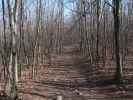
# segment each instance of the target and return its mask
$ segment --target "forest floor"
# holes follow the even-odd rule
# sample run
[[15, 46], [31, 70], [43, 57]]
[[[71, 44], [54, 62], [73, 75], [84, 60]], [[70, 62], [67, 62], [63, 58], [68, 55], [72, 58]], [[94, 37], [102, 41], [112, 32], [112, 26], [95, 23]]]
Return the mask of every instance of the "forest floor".
[[[57, 95], [61, 95], [63, 98], [63, 100], [133, 100], [133, 86], [132, 81], [126, 81], [124, 86], [119, 86], [115, 85], [113, 80], [109, 80], [112, 78], [107, 78], [109, 73], [102, 69], [102, 66], [93, 66], [81, 60], [84, 59], [75, 51], [74, 51], [72, 47], [66, 47], [64, 52], [63, 54], [59, 56], [55, 55], [52, 57], [52, 64], [51, 66], [45, 65], [40, 66], [42, 67], [38, 67], [38, 72], [36, 76], [37, 76], [35, 80], [32, 80], [30, 77], [31, 71], [30, 67], [28, 70], [26, 69], [22, 72], [22, 76], [21, 80], [24, 80], [18, 83], [18, 88], [19, 96], [24, 100], [56, 100], [50, 98], [56, 98]], [[100, 69], [101, 68], [100, 72], [96, 69]]]

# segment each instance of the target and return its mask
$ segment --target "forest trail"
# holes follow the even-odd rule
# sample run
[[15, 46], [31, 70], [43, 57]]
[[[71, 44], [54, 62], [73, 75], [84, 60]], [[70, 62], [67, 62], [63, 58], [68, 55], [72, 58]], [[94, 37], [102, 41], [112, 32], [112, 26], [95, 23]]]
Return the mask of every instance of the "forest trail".
[[113, 84], [112, 85], [108, 85], [96, 86], [95, 83], [97, 81], [91, 81], [98, 78], [95, 77], [99, 76], [103, 76], [100, 71], [96, 71], [97, 67], [95, 66], [90, 66], [86, 63], [84, 63], [84, 61], [82, 65], [82, 57], [76, 52], [75, 53], [75, 48], [70, 47], [66, 47], [64, 50], [63, 54], [59, 56], [55, 55], [52, 56], [52, 66], [44, 66], [44, 68], [40, 69], [39, 67], [37, 79], [36, 81], [31, 80], [27, 80], [23, 82], [20, 82], [18, 86], [19, 86], [19, 95], [25, 100], [48, 100], [49, 98], [53, 98], [57, 96], [57, 95], [61, 95], [63, 96], [63, 100], [112, 100], [112, 98], [115, 100], [117, 100], [121, 98], [126, 98], [123, 100], [131, 100], [131, 98], [133, 98], [132, 94], [133, 92], [133, 88], [132, 84], [126, 86], [127, 89], [120, 88]]

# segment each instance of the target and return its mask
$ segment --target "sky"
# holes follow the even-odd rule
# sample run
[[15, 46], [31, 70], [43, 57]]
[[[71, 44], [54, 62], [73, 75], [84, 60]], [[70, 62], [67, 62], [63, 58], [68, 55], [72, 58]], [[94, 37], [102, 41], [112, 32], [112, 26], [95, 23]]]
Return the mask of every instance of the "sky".
[[[64, 14], [65, 14], [65, 16], [68, 16], [70, 12], [70, 9], [67, 8], [70, 8], [71, 5], [71, 3], [67, 2], [71, 0], [66, 0], [64, 1], [65, 7], [64, 8], [66, 8], [64, 9]], [[36, 0], [25, 0], [26, 1], [26, 5], [29, 9], [33, 9], [34, 8], [34, 5], [36, 2], [35, 2]], [[1, 2], [2, 0], [0, 0], [0, 17], [2, 13], [2, 5]], [[5, 1], [7, 1], [5, 0]], [[50, 0], [49, 0], [50, 1]], [[52, 1], [52, 0], [51, 1]]]
[[[64, 0], [64, 15], [66, 19], [70, 17], [72, 12], [72, 4], [73, 3], [69, 2], [73, 0]], [[34, 13], [35, 8], [34, 10], [35, 7], [34, 6], [36, 2], [35, 1], [37, 0], [25, 0], [26, 2], [26, 7], [31, 10], [33, 10]], [[2, 0], [0, 0], [0, 21], [2, 17], [1, 18], [2, 14], [2, 6], [1, 2]], [[123, 0], [123, 2], [125, 5], [128, 1], [129, 0]], [[47, 0], [50, 1], [55, 1], [53, 0]], [[7, 0], [4, 0], [5, 1]]]

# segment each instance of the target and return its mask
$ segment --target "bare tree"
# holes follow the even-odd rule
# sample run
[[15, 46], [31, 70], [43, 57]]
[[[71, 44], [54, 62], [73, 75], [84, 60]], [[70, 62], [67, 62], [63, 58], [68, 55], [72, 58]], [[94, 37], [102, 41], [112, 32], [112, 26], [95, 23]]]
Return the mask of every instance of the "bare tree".
[[11, 44], [11, 50], [10, 59], [9, 72], [10, 76], [9, 81], [9, 89], [10, 95], [12, 98], [16, 98], [17, 96], [17, 85], [18, 79], [17, 64], [17, 50], [16, 45], [17, 47], [17, 40], [16, 42], [17, 38], [17, 16], [16, 18], [17, 14], [17, 10], [19, 2], [20, 1], [16, 0], [14, 2], [14, 4], [12, 8], [11, 1], [9, 0], [7, 0], [8, 11], [9, 19], [9, 23], [11, 35], [11, 42], [10, 40]]
[[119, 44], [119, 34], [120, 30], [119, 32], [120, 28], [120, 20], [119, 16], [120, 4], [120, 0], [113, 0], [113, 7], [114, 5], [113, 9], [114, 21], [114, 32], [115, 46], [115, 51], [116, 65], [116, 79], [118, 83], [122, 83], [123, 81], [123, 71], [122, 67], [120, 63], [120, 53], [119, 49], [120, 51]]

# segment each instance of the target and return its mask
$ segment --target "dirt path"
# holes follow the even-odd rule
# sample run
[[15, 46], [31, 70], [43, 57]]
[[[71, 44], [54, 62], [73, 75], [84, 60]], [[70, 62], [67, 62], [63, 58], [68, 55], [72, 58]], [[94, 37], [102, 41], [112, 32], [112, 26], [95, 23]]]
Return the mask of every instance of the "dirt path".
[[63, 100], [121, 100], [122, 97], [123, 99], [124, 100], [132, 100], [133, 98], [132, 93], [133, 95], [133, 88], [132, 84], [128, 85], [124, 88], [126, 89], [120, 88], [119, 88], [115, 85], [108, 85], [96, 86], [95, 83], [91, 82], [90, 80], [94, 73], [95, 74], [99, 72], [94, 72], [92, 66], [85, 65], [81, 66], [79, 66], [79, 62], [81, 58], [77, 53], [73, 54], [70, 48], [66, 48], [66, 49], [62, 55], [58, 56], [53, 56], [52, 62], [52, 66], [45, 66], [45, 68], [40, 70], [39, 71], [39, 78], [40, 76], [43, 77], [39, 80], [34, 81], [32, 80], [27, 80], [24, 82], [20, 82], [19, 85], [19, 95], [25, 100], [48, 100], [49, 98], [53, 98], [57, 96], [57, 95], [61, 95], [63, 96]]

